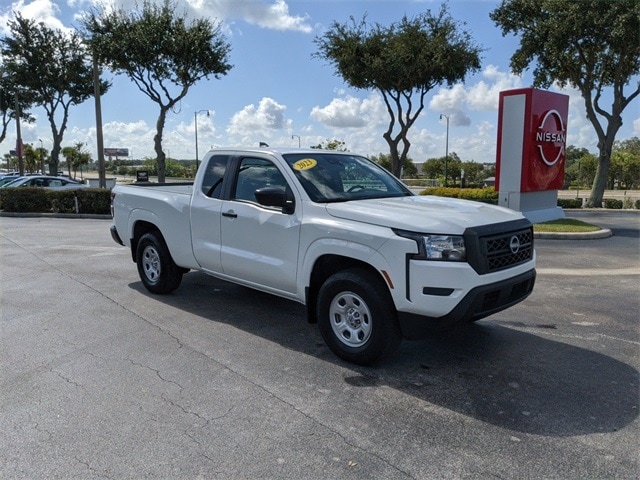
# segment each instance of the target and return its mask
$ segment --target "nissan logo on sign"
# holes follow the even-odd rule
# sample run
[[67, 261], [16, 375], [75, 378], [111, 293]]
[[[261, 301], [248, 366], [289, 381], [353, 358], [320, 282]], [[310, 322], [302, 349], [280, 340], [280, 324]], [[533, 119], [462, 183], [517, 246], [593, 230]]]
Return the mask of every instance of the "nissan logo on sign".
[[556, 110], [549, 110], [542, 119], [536, 133], [535, 139], [541, 158], [546, 165], [551, 166], [555, 165], [560, 159], [564, 151], [566, 140], [566, 129], [560, 113]]
[[517, 254], [520, 248], [520, 243], [519, 239], [517, 235], [513, 235], [510, 240], [509, 245], [512, 254]]

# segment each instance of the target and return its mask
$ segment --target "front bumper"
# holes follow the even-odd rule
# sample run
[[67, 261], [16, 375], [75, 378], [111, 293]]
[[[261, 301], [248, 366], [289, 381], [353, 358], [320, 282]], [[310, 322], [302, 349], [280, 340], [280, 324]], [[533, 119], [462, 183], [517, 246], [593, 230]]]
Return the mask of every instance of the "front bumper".
[[422, 315], [404, 312], [398, 312], [398, 319], [403, 337], [409, 340], [416, 340], [424, 337], [428, 332], [453, 326], [460, 323], [476, 321], [510, 307], [520, 302], [529, 296], [535, 284], [536, 272], [534, 268], [526, 272], [515, 277], [471, 289], [452, 311], [442, 317], [430, 317]]

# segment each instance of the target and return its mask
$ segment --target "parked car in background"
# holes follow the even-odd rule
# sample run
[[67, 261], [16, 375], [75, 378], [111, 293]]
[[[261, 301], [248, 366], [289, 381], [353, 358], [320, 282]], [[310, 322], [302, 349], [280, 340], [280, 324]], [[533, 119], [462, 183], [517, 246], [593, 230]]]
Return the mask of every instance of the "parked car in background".
[[19, 177], [13, 181], [0, 186], [0, 188], [27, 187], [39, 187], [54, 190], [64, 190], [88, 188], [88, 185], [74, 181], [68, 178], [56, 176], [34, 175], [36, 176], [31, 176]]
[[4, 185], [14, 181], [20, 178], [24, 178], [17, 175], [9, 174], [11, 175], [5, 175], [1, 177], [0, 178], [0, 187]]

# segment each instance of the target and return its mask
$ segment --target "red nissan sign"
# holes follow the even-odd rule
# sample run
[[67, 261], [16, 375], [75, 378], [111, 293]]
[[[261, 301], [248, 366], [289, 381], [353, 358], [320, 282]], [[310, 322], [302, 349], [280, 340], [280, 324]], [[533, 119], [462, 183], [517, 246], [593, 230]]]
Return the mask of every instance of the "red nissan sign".
[[[500, 104], [498, 138], [498, 160], [496, 178], [496, 190], [499, 190], [500, 174], [500, 159], [505, 160], [501, 148], [509, 148], [511, 141], [522, 147], [522, 162], [520, 174], [520, 192], [527, 192], [547, 190], [559, 190], [563, 188], [569, 99], [566, 95], [530, 88], [500, 92]], [[518, 136], [515, 129], [503, 128], [503, 107], [517, 111], [522, 116], [521, 125], [522, 138], [503, 138], [504, 132]], [[513, 118], [512, 113], [509, 118]]]

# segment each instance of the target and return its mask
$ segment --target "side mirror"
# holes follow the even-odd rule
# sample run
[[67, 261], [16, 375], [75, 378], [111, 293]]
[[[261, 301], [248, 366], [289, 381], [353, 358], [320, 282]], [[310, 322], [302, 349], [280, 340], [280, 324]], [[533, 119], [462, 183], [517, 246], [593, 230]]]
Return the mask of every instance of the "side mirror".
[[282, 208], [282, 212], [286, 214], [292, 214], [295, 210], [295, 204], [292, 197], [287, 194], [286, 190], [280, 187], [266, 187], [255, 190], [255, 196], [259, 204], [265, 206]]

